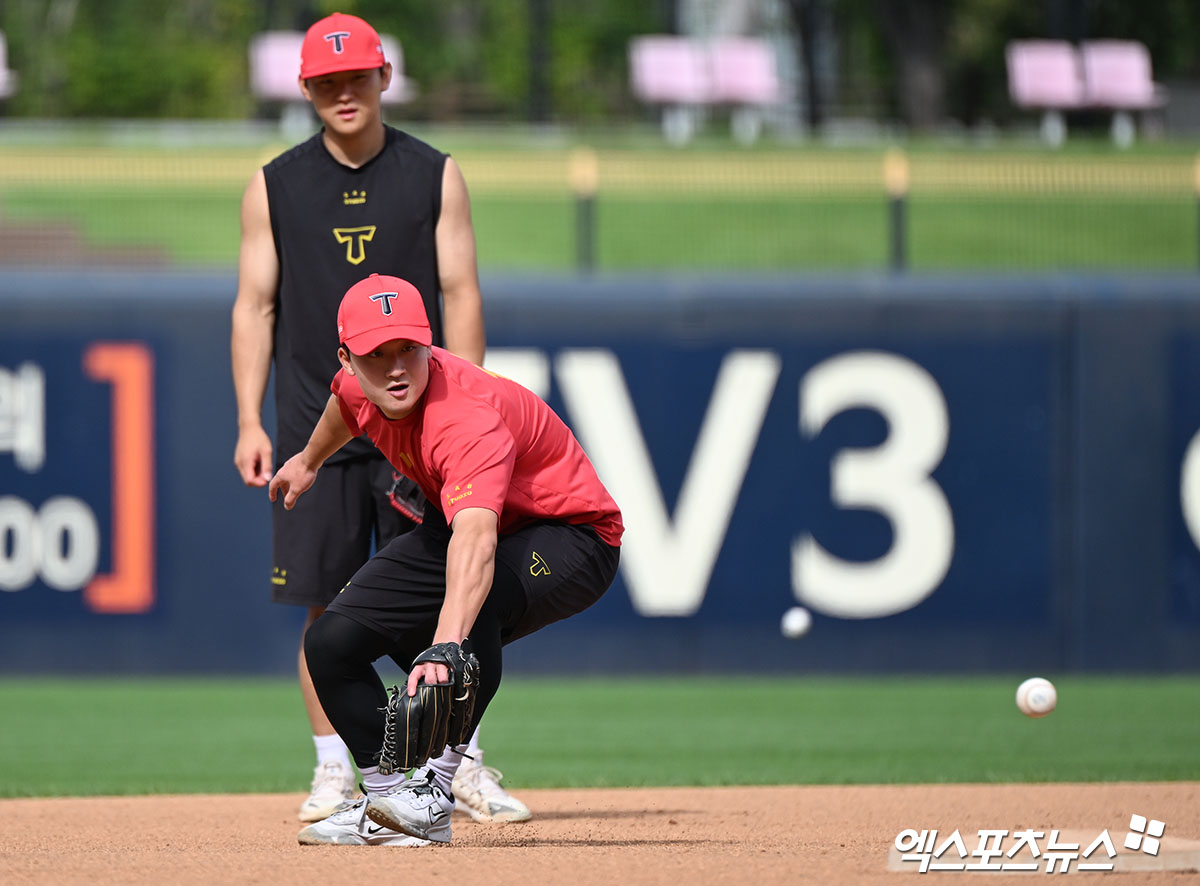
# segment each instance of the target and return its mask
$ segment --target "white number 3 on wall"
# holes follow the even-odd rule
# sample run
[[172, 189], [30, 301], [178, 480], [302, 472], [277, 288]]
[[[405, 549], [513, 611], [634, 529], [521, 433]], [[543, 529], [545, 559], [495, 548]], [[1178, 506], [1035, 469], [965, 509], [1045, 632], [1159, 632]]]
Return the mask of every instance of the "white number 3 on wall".
[[949, 429], [948, 409], [938, 384], [927, 371], [906, 358], [885, 352], [857, 351], [832, 357], [811, 369], [800, 382], [800, 434], [810, 438], [817, 436], [834, 415], [853, 408], [875, 409], [888, 423], [888, 437], [877, 448], [841, 450], [831, 464], [831, 498], [836, 507], [876, 510], [891, 522], [894, 541], [886, 555], [869, 562], [850, 562], [830, 554], [808, 533], [800, 535], [792, 545], [792, 583], [796, 598], [818, 612], [841, 618], [875, 618], [899, 613], [920, 603], [939, 586], [949, 567], [954, 551], [954, 529], [951, 511], [942, 489], [930, 476], [945, 454]]

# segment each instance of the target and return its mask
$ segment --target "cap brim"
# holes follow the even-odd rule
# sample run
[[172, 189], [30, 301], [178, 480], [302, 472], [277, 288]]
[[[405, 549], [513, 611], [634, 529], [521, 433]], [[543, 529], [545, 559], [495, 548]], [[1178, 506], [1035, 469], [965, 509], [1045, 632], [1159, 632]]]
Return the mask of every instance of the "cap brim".
[[343, 343], [355, 356], [363, 356], [374, 350], [384, 343], [395, 340], [410, 340], [424, 346], [430, 346], [432, 341], [431, 331], [428, 327], [416, 326], [402, 326], [398, 325], [371, 330], [347, 338]]
[[386, 60], [382, 60], [375, 64], [360, 64], [356, 62], [330, 62], [323, 65], [315, 65], [308, 69], [302, 69], [300, 73], [301, 79], [306, 80], [332, 73], [360, 70], [373, 70], [384, 67]]

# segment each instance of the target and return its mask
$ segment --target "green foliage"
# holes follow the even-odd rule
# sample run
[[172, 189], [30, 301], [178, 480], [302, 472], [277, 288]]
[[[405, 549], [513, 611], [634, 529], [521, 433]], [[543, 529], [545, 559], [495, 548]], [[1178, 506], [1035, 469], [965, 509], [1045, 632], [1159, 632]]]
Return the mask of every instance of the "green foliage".
[[[402, 43], [406, 74], [417, 82], [421, 96], [409, 110], [416, 115], [447, 120], [467, 115], [522, 119], [527, 115], [531, 77], [530, 0], [448, 0], [434, 5], [423, 0], [353, 0], [309, 3], [291, 0], [271, 4], [268, 17], [255, 6], [230, 0], [190, 0], [176, 5], [147, 0], [108, 0], [80, 5], [67, 17], [62, 5], [35, 1], [0, 7], [0, 27], [7, 33], [12, 66], [21, 73], [22, 88], [8, 107], [13, 115], [112, 118], [241, 118], [253, 113], [254, 103], [248, 92], [247, 46], [254, 33], [269, 28], [304, 30], [317, 17], [337, 10], [361, 16]], [[570, 8], [546, 0], [550, 25], [544, 53], [550, 96], [558, 120], [587, 120], [628, 110], [626, 45], [633, 34], [663, 30], [661, 4], [619, 0]]]
[[947, 111], [950, 116], [968, 124], [977, 123], [982, 116], [1004, 122], [1018, 113], [1008, 100], [1005, 49], [1007, 42], [1013, 39], [1045, 36], [1043, 29], [1044, 11], [1038, 6], [1013, 0], [979, 0], [968, 7], [962, 7], [950, 23], [947, 38]]
[[[336, 11], [359, 14], [403, 43], [407, 74], [420, 85], [420, 98], [405, 110], [422, 119], [525, 119], [529, 113], [532, 58], [544, 55], [553, 119], [566, 122], [627, 120], [641, 113], [629, 94], [627, 49], [631, 36], [668, 31], [673, 0], [597, 0], [588, 4], [541, 0], [275, 0], [268, 4], [247, 4], [237, 0], [108, 0], [85, 3], [26, 0], [0, 5], [0, 26], [8, 37], [11, 66], [21, 74], [21, 88], [6, 109], [16, 116], [242, 118], [251, 115], [246, 52], [250, 36], [267, 28], [303, 30], [318, 17]], [[1200, 7], [1192, 0], [1162, 0], [1149, 4], [1102, 0], [1085, 3], [1031, 4], [1016, 0], [953, 0], [908, 4], [900, 17], [880, 14], [895, 7], [893, 0], [790, 0], [789, 9], [813, 6], [832, 22], [833, 49], [821, 47], [839, 66], [836, 94], [826, 96], [832, 109], [895, 115], [903, 87], [898, 52], [911, 51], [914, 34], [937, 34], [919, 68], [944, 77], [946, 116], [965, 122], [1010, 120], [1015, 113], [1008, 98], [1003, 46], [1011, 39], [1027, 37], [1093, 38], [1116, 37], [1141, 40], [1150, 48], [1158, 80], [1200, 77]], [[533, 46], [531, 23], [536, 8], [547, 11], [549, 32], [543, 45]]]
[[528, 0], [494, 0], [487, 8], [482, 18], [483, 27], [478, 48], [481, 70], [485, 75], [485, 80], [510, 113], [519, 115], [527, 104], [530, 85], [530, 23], [523, 13]]
[[14, 112], [49, 117], [210, 118], [246, 116], [252, 106], [245, 87], [247, 77], [246, 38], [257, 26], [246, 5], [234, 0], [198, 0], [168, 5], [151, 0], [110, 0], [76, 5], [31, 3], [15, 4], [17, 11], [0, 17], [0, 26], [16, 29], [11, 37], [13, 64], [21, 73], [22, 87], [13, 104]]
[[1123, 0], [1093, 0], [1084, 21], [1088, 36], [1096, 38], [1136, 39], [1146, 44], [1154, 61], [1156, 79], [1197, 78], [1200, 74], [1200, 7], [1192, 0], [1157, 0], [1153, 3], [1130, 3]]
[[532, 46], [531, 0], [452, 0], [434, 5], [418, 0], [361, 0], [356, 9], [382, 32], [393, 33], [404, 45], [406, 73], [420, 84], [422, 97], [413, 111], [440, 120], [467, 114], [522, 119], [529, 111], [532, 57], [539, 49], [546, 61], [546, 73], [555, 119], [575, 121], [610, 117], [628, 109], [627, 46], [632, 35], [664, 30], [659, 6], [639, 0], [608, 0], [602, 3], [565, 5], [544, 0], [549, 13], [548, 32], [544, 45]]
[[568, 16], [558, 15], [554, 23], [552, 62], [554, 103], [560, 117], [577, 120], [611, 119], [615, 116], [626, 117], [637, 112], [630, 99], [627, 52], [630, 40], [638, 34], [661, 33], [666, 28], [652, 5], [642, 0], [610, 0], [605, 4], [583, 3]]

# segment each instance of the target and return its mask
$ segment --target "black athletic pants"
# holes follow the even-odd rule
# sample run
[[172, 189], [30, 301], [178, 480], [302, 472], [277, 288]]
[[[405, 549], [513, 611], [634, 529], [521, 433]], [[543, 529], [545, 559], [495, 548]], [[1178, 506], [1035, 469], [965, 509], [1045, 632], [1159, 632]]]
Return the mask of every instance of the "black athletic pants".
[[[413, 659], [431, 645], [445, 591], [446, 550], [450, 535], [440, 511], [427, 505], [424, 524], [390, 542], [364, 565], [305, 633], [305, 654], [313, 683], [324, 710], [360, 768], [377, 764], [376, 756], [382, 744], [386, 691], [372, 663], [386, 655], [407, 672]], [[499, 537], [492, 586], [469, 636], [469, 647], [480, 661], [480, 684], [471, 729], [475, 728], [501, 683], [503, 645], [591, 606], [609, 587], [617, 571], [619, 548], [606, 545], [591, 528], [544, 520]]]

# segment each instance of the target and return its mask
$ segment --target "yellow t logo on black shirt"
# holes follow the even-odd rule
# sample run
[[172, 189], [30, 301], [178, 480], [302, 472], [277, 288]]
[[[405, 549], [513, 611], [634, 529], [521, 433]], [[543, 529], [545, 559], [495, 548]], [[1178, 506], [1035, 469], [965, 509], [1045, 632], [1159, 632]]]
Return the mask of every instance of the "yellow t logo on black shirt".
[[346, 245], [346, 260], [353, 265], [357, 265], [363, 262], [365, 258], [365, 243], [372, 240], [376, 231], [375, 225], [350, 228], [336, 228], [332, 230], [337, 242]]

